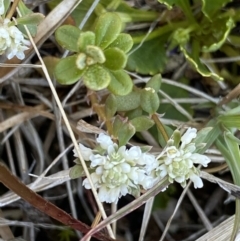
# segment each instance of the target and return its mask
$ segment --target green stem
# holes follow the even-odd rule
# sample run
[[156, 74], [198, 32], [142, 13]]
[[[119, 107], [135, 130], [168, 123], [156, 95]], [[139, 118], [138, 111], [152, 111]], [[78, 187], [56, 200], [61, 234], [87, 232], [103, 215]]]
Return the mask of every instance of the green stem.
[[[50, 202], [42, 198], [41, 196], [34, 192], [26, 186], [5, 167], [3, 163], [0, 163], [0, 182], [2, 182], [5, 186], [11, 190], [23, 199], [39, 210], [51, 217], [67, 226], [71, 226], [70, 227], [83, 233], [88, 233], [91, 229], [90, 227], [78, 220], [74, 218], [67, 213]], [[107, 236], [102, 232], [100, 232], [95, 235], [94, 236], [98, 239], [104, 241], [113, 241], [115, 240]]]
[[169, 139], [169, 137], [163, 125], [160, 120], [156, 114], [154, 114], [153, 113], [152, 118], [154, 121], [158, 129], [161, 133], [163, 137], [166, 142], [167, 143]]
[[[153, 39], [157, 37], [159, 37], [167, 33], [179, 28], [183, 28], [189, 26], [189, 22], [185, 21], [181, 21], [183, 22], [171, 23], [169, 23], [164, 26], [162, 26], [154, 30], [147, 36], [146, 41], [149, 40]], [[138, 44], [139, 43], [146, 37], [146, 33], [143, 34], [138, 36], [132, 36], [132, 37], [134, 44]]]

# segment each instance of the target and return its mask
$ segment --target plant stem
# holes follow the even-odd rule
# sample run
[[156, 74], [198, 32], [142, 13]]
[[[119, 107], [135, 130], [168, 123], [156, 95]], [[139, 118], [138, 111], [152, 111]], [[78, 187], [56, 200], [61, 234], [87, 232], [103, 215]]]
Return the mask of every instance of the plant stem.
[[8, 13], [7, 14], [6, 18], [11, 19], [17, 7], [20, 0], [14, 0], [14, 1]]
[[[22, 198], [23, 199], [39, 210], [58, 221], [76, 230], [78, 230], [83, 233], [88, 233], [91, 229], [90, 227], [78, 220], [74, 218], [70, 215], [50, 202], [42, 198], [41, 196], [34, 192], [26, 186], [5, 167], [3, 163], [0, 163], [0, 182], [1, 182], [7, 187]], [[92, 235], [96, 238], [103, 241], [112, 241], [115, 239], [113, 239], [108, 236], [107, 236], [101, 232]]]
[[168, 135], [163, 125], [160, 120], [156, 114], [154, 114], [153, 113], [152, 118], [154, 121], [158, 129], [159, 130], [163, 137], [166, 142], [166, 144], [169, 139]]
[[[170, 23], [160, 27], [152, 31], [148, 36], [145, 41], [147, 41], [153, 39], [157, 37], [159, 37], [171, 31], [173, 31], [179, 28], [183, 28], [189, 25], [190, 24], [186, 21], [181, 21], [183, 22]], [[144, 34], [136, 36], [132, 36], [132, 37], [134, 44], [142, 43], [140, 42], [145, 38], [146, 34], [145, 32]]]

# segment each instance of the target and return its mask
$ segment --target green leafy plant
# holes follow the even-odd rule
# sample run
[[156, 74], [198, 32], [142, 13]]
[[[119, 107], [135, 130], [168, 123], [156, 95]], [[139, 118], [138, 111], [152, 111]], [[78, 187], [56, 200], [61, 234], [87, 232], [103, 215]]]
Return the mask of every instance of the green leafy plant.
[[128, 74], [122, 69], [125, 67], [127, 59], [127, 53], [131, 48], [133, 43], [130, 34], [121, 33], [122, 27], [122, 22], [118, 15], [114, 13], [105, 13], [97, 19], [93, 31], [83, 32], [76, 27], [64, 25], [56, 31], [56, 40], [62, 47], [76, 53], [75, 54], [60, 60], [56, 66], [55, 72], [55, 76], [59, 83], [64, 84], [72, 84], [79, 80], [82, 76], [84, 84], [90, 89], [97, 90], [108, 88], [113, 93], [117, 95], [127, 95], [132, 89], [132, 81]]

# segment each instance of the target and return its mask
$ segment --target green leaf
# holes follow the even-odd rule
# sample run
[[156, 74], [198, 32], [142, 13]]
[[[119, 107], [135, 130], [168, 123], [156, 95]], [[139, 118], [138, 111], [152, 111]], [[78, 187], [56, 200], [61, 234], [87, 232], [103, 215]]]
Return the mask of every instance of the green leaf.
[[54, 73], [55, 73], [55, 77], [60, 84], [67, 85], [73, 84], [78, 81], [83, 74], [85, 70], [81, 70], [76, 67], [76, 63], [77, 57], [76, 55], [73, 55], [60, 60], [57, 64]]
[[118, 71], [110, 71], [111, 81], [108, 87], [109, 91], [116, 95], [122, 95], [120, 96], [126, 95], [131, 92], [133, 85], [132, 81], [130, 77], [125, 71], [121, 70], [116, 70]]
[[118, 36], [120, 33], [122, 28], [122, 24], [121, 20], [117, 14], [108, 12], [99, 17], [95, 26], [96, 41], [96, 45], [104, 49], [110, 45]]
[[216, 32], [217, 37], [216, 41], [212, 44], [209, 46], [203, 46], [202, 49], [203, 52], [213, 52], [219, 49], [226, 41], [228, 36], [229, 36], [230, 32], [235, 25], [234, 22], [235, 21], [231, 18], [229, 18], [226, 23], [225, 20], [223, 24], [222, 24], [222, 20], [219, 24], [218, 22], [218, 26], [220, 23], [221, 25], [222, 26], [216, 27], [217, 34]]
[[229, 128], [235, 128], [240, 129], [240, 116], [239, 114], [237, 115], [223, 115], [218, 118], [221, 123], [225, 126]]
[[107, 48], [104, 52], [105, 58], [106, 56], [106, 61], [104, 62], [104, 66], [109, 69], [112, 70], [117, 70], [121, 69], [125, 67], [127, 61], [127, 57], [125, 53], [121, 50], [113, 47], [114, 48]]
[[115, 47], [120, 49], [124, 52], [126, 53], [131, 49], [133, 45], [133, 41], [131, 35], [129, 34], [124, 33], [120, 33], [116, 39], [108, 46], [111, 47]]
[[139, 132], [148, 130], [150, 128], [154, 125], [154, 121], [147, 116], [140, 116], [135, 118], [130, 121], [131, 123], [135, 128], [135, 130]]
[[[136, 108], [127, 112], [126, 115], [130, 120], [140, 116], [142, 116], [143, 111], [140, 106]], [[140, 103], [140, 98], [139, 100], [139, 105]]]
[[126, 68], [131, 71], [133, 71], [142, 74], [148, 74], [153, 75], [157, 73], [161, 72], [164, 70], [167, 59], [166, 56], [166, 51], [164, 46], [167, 40], [166, 35], [161, 37], [152, 39], [153, 40], [146, 41], [142, 44], [140, 48], [137, 47], [140, 45], [134, 45], [132, 52], [129, 56]]
[[140, 104], [142, 109], [148, 113], [152, 115], [153, 114], [158, 110], [160, 103], [159, 97], [158, 96], [154, 89], [150, 88], [146, 88], [142, 90], [140, 100]]
[[[97, 63], [103, 64], [106, 60], [105, 56], [103, 52], [100, 47], [89, 45], [86, 47], [86, 54], [91, 57], [90, 61], [87, 60], [87, 64], [90, 65]], [[92, 63], [91, 61], [92, 58]]]
[[219, 11], [226, 5], [226, 3], [233, 1], [231, 0], [220, 0], [214, 1], [214, 5], [212, 1], [206, 0], [202, 0], [202, 11], [206, 17], [210, 20], [211, 20], [215, 19], [213, 18], [217, 13]]
[[86, 31], [88, 32], [84, 32], [80, 33], [80, 35], [77, 43], [78, 47], [79, 50], [84, 52], [86, 51], [86, 47], [89, 45], [95, 45], [95, 33], [94, 33], [90, 31]]
[[76, 66], [78, 69], [83, 70], [87, 67], [86, 64], [87, 57], [85, 53], [81, 53], [77, 55], [76, 62], [75, 61]]
[[122, 120], [119, 116], [117, 116], [114, 121], [113, 124], [113, 135], [118, 138], [119, 144], [119, 146], [123, 146], [127, 144], [130, 139], [135, 133], [135, 128], [130, 122], [126, 122], [126, 120]]
[[117, 111], [126, 111], [133, 110], [140, 106], [140, 92], [133, 91], [126, 95], [122, 96], [116, 96], [117, 107]]
[[43, 20], [44, 16], [43, 14], [39, 13], [33, 13], [26, 15], [22, 17], [16, 19], [17, 23], [17, 24], [26, 25], [37, 25]]
[[[194, 141], [196, 144], [196, 148], [195, 152], [201, 154], [202, 154], [213, 145], [213, 144], [221, 135], [221, 131], [220, 126], [216, 120], [217, 119], [212, 119], [207, 125], [207, 127], [205, 128], [197, 134], [197, 136], [194, 140]], [[205, 143], [205, 146], [198, 145], [201, 143]], [[210, 128], [210, 129], [207, 128], [211, 127]]]
[[[4, 8], [4, 13], [3, 15], [4, 17], [9, 8], [11, 1], [9, 0], [3, 0]], [[19, 7], [20, 5], [21, 0], [19, 3]], [[23, 4], [23, 3], [22, 2], [22, 4]]]
[[56, 40], [60, 46], [61, 45], [64, 48], [71, 51], [78, 52], [78, 40], [80, 36], [81, 32], [81, 30], [71, 25], [63, 25], [56, 30], [55, 34]]
[[223, 78], [218, 75], [217, 74], [210, 71], [200, 60], [200, 43], [196, 40], [194, 40], [192, 46], [192, 53], [190, 53], [184, 48], [186, 47], [180, 46], [181, 51], [184, 53], [184, 54], [186, 58], [202, 76], [207, 77], [211, 77], [216, 80], [223, 80]]
[[[157, 132], [158, 136], [157, 134], [158, 141], [161, 147], [165, 147], [166, 146], [166, 142], [162, 134], [159, 130], [158, 128], [157, 130]], [[171, 137], [173, 133], [173, 129], [170, 127], [166, 125], [163, 125], [164, 129], [170, 138], [170, 135]]]
[[[22, 17], [24, 17], [24, 16], [33, 14], [33, 11], [27, 8], [25, 4], [21, 1], [20, 1], [18, 5], [18, 7]], [[34, 37], [37, 33], [37, 26], [35, 25], [30, 24], [29, 26], [28, 24], [26, 25], [31, 35], [32, 36]], [[26, 35], [27, 35], [26, 31], [24, 27], [25, 26], [19, 25], [18, 27], [20, 31], [24, 33]]]
[[111, 77], [108, 70], [97, 64], [96, 65], [90, 66], [83, 76], [83, 80], [85, 84], [88, 88], [97, 91], [106, 88], [109, 84], [111, 80]]
[[160, 89], [162, 80], [161, 74], [156, 74], [158, 75], [154, 75], [146, 84], [146, 87], [149, 87], [155, 90], [156, 94]]
[[70, 169], [69, 176], [71, 179], [75, 179], [81, 177], [83, 177], [85, 175], [82, 165], [78, 165], [78, 164], [74, 166]]
[[107, 98], [105, 102], [105, 111], [107, 119], [109, 119], [113, 117], [117, 111], [117, 99], [114, 95], [110, 94]]
[[[23, 16], [33, 13], [33, 11], [28, 8], [27, 7], [23, 2], [24, 1], [19, 1], [18, 6], [20, 12], [22, 16]], [[8, 3], [6, 2], [9, 2], [4, 0], [4, 3], [5, 1], [7, 5]], [[5, 3], [4, 4], [5, 6]]]

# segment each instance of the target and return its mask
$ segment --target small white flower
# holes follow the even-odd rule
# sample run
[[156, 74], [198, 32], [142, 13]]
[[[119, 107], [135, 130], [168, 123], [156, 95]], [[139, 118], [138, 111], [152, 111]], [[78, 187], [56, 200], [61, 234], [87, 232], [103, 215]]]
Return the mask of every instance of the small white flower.
[[[93, 153], [92, 149], [88, 148], [81, 144], [79, 144], [79, 148], [83, 158], [85, 161], [89, 161], [90, 160], [90, 156], [94, 154]], [[73, 153], [74, 151], [74, 156], [77, 157], [78, 157], [76, 150], [74, 148]]]
[[[6, 53], [7, 58], [10, 59], [14, 57], [15, 56], [20, 59], [24, 59], [25, 57], [24, 51], [27, 50], [30, 43], [28, 40], [25, 40], [23, 35], [21, 31], [15, 26], [10, 26], [11, 23], [9, 19], [4, 19], [2, 22], [0, 19], [0, 54]], [[0, 4], [0, 11], [1, 9], [1, 2]]]
[[11, 45], [11, 39], [8, 32], [5, 28], [1, 28], [0, 26], [0, 54], [4, 53], [7, 48]]
[[191, 173], [189, 177], [192, 182], [193, 182], [194, 186], [194, 188], [202, 188], [203, 187], [203, 183], [201, 177], [200, 179], [199, 175], [194, 174], [196, 173]]
[[194, 128], [189, 128], [184, 134], [181, 138], [181, 142], [180, 146], [173, 146], [174, 140], [170, 139], [167, 146], [163, 152], [159, 157], [159, 165], [156, 169], [156, 174], [154, 174], [160, 178], [167, 176], [170, 182], [175, 181], [179, 183], [184, 187], [186, 186], [186, 181], [189, 179], [193, 181], [195, 188], [199, 188], [203, 186], [203, 182], [199, 176], [199, 171], [193, 164], [200, 164], [206, 167], [211, 160], [206, 156], [201, 154], [195, 153], [196, 148], [195, 143], [192, 142], [194, 138], [196, 138], [197, 134], [197, 130]]
[[[153, 155], [146, 153], [142, 153], [141, 148], [135, 146], [128, 149], [124, 146], [118, 147], [118, 145], [112, 141], [110, 137], [104, 134], [100, 134], [97, 139], [97, 141], [103, 150], [97, 148], [93, 151], [90, 151], [89, 148], [83, 148], [81, 144], [80, 147], [83, 150], [90, 162], [91, 176], [94, 186], [98, 191], [99, 198], [102, 202], [117, 203], [120, 197], [129, 194], [139, 197], [141, 188], [147, 189], [152, 187], [157, 179], [149, 175], [153, 169], [157, 167], [158, 162]], [[83, 186], [88, 189], [90, 189], [90, 183], [87, 177], [83, 182]], [[106, 153], [102, 153], [104, 149]]]
[[4, 0], [0, 0], [0, 15], [3, 15], [5, 11], [4, 4]]
[[102, 148], [106, 150], [109, 146], [113, 145], [113, 141], [111, 140], [110, 136], [107, 135], [103, 133], [100, 133], [97, 139], [96, 138], [97, 143], [99, 143]]

